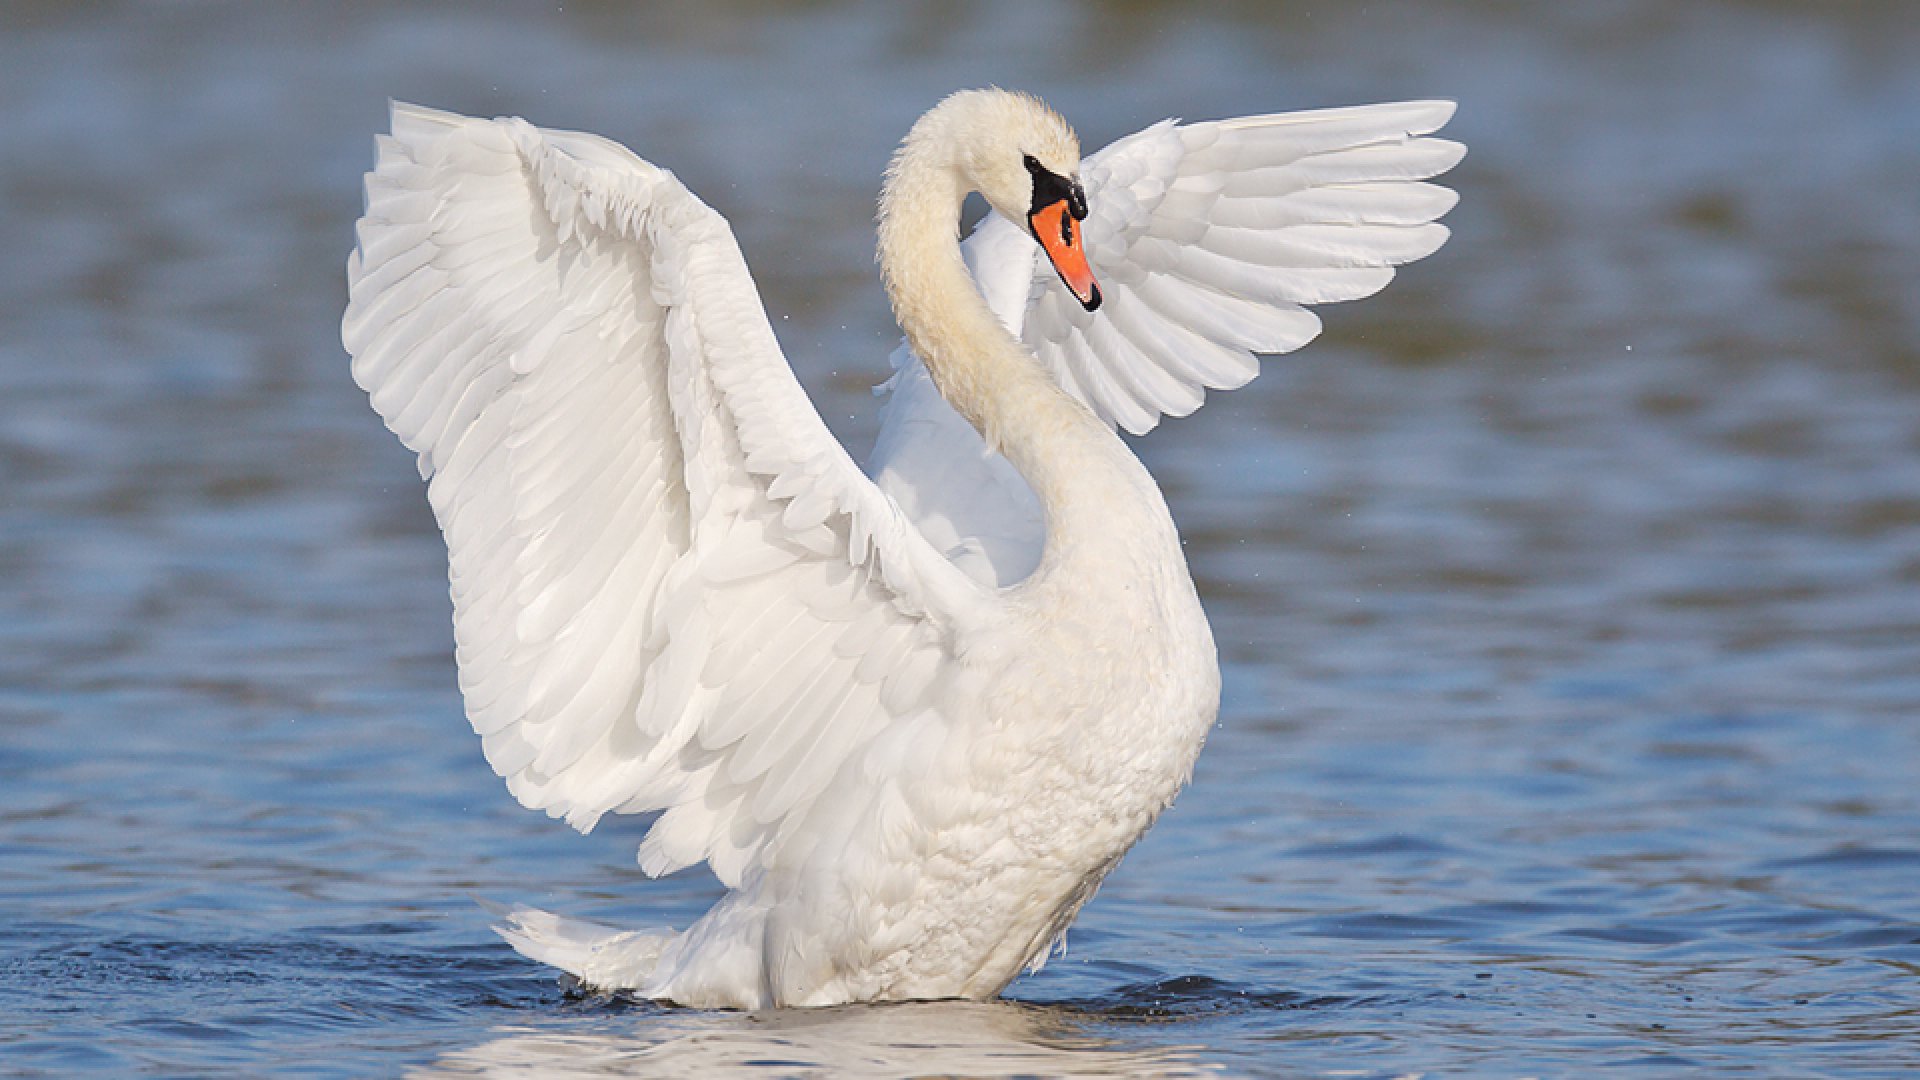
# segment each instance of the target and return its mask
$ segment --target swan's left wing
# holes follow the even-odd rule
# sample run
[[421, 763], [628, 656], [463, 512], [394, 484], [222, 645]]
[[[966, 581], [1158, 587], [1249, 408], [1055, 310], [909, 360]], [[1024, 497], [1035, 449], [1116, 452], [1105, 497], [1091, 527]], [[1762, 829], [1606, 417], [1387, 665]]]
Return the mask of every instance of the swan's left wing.
[[1258, 116], [1189, 124], [1165, 121], [1108, 145], [1081, 165], [1090, 211], [1084, 226], [1087, 251], [1106, 300], [1091, 314], [1075, 301], [1017, 227], [993, 214], [969, 241], [969, 254], [987, 299], [1067, 388], [1107, 420], [1137, 435], [1153, 428], [1162, 414], [1184, 416], [1201, 406], [1205, 390], [1238, 388], [1258, 374], [1256, 355], [1296, 350], [1317, 335], [1321, 323], [1306, 306], [1361, 298], [1386, 286], [1398, 266], [1434, 253], [1449, 234], [1436, 220], [1456, 203], [1454, 192], [1425, 181], [1453, 167], [1465, 153], [1461, 144], [1428, 136], [1452, 117], [1453, 102], [1423, 101]]
[[[1306, 305], [1354, 299], [1384, 288], [1397, 266], [1433, 253], [1449, 234], [1436, 220], [1455, 204], [1453, 192], [1425, 181], [1458, 163], [1465, 148], [1430, 136], [1452, 116], [1452, 102], [1426, 101], [1280, 114], [1191, 124], [1165, 121], [1109, 145], [1081, 165], [1091, 213], [1084, 224], [1085, 246], [1106, 300], [1090, 314], [1070, 295], [1030, 235], [998, 214], [989, 214], [964, 244], [965, 257], [990, 307], [1036, 354], [1064, 388], [1110, 422], [1138, 435], [1154, 427], [1162, 415], [1186, 416], [1202, 404], [1205, 390], [1239, 388], [1258, 374], [1257, 355], [1291, 351], [1316, 337], [1321, 323]], [[902, 346], [869, 471], [935, 544], [981, 581], [1004, 584], [1025, 577], [1038, 558], [1044, 533], [1037, 504], [1023, 480], [932, 390], [921, 362]]]

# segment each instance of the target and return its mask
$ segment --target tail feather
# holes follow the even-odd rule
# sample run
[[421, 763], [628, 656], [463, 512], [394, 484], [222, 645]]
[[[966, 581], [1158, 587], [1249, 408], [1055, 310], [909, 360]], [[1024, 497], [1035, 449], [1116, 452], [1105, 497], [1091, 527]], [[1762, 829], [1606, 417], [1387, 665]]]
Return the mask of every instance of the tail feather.
[[676, 936], [672, 930], [623, 931], [599, 922], [561, 916], [521, 905], [507, 907], [480, 899], [480, 905], [501, 920], [492, 928], [524, 957], [562, 969], [592, 988], [602, 990], [638, 990], [653, 971], [663, 949]]

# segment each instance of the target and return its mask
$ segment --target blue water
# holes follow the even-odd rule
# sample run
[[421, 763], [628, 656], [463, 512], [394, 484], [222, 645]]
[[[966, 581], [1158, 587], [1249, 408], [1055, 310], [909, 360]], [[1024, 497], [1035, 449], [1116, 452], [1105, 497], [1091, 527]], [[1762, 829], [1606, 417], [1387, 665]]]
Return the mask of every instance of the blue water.
[[[1120, 1075], [1907, 1075], [1920, 1069], [1920, 179], [1920, 25], [1903, 4], [1617, 2], [1547, 11], [1501, 5], [767, 5], [665, 18], [606, 4], [523, 11], [200, 4], [12, 5], [0, 44], [0, 1074], [289, 1075]], [[1180, 519], [1226, 665], [1225, 710], [1191, 789], [1110, 880], [1054, 962], [995, 1002], [737, 1016], [576, 995], [492, 937], [475, 895], [634, 924], [685, 923], [716, 895], [699, 873], [648, 883], [632, 865], [640, 824], [613, 820], [587, 838], [516, 806], [483, 764], [456, 697], [442, 552], [411, 464], [352, 387], [335, 333], [359, 180], [389, 96], [609, 133], [674, 170], [733, 220], [800, 374], [848, 441], [864, 447], [891, 330], [871, 265], [871, 201], [888, 151], [916, 114], [948, 89], [994, 82], [1042, 92], [1096, 145], [1168, 114], [1201, 117], [1412, 96], [1458, 98], [1455, 238], [1376, 299], [1328, 312], [1323, 341], [1139, 443]]]

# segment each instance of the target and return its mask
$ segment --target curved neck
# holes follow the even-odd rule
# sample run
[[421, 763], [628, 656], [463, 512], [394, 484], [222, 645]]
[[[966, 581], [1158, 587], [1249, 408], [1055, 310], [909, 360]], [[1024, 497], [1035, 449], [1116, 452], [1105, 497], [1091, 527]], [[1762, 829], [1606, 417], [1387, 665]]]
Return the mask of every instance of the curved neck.
[[968, 187], [939, 140], [916, 128], [894, 159], [880, 202], [879, 255], [885, 287], [898, 323], [945, 399], [980, 433], [991, 449], [1005, 456], [1035, 490], [1047, 519], [1050, 538], [1063, 523], [1066, 506], [1078, 497], [1111, 500], [1113, 480], [1133, 490], [1144, 480], [1158, 506], [1157, 489], [1115, 434], [1080, 403], [1065, 393], [992, 313], [965, 266], [959, 247], [959, 218]]

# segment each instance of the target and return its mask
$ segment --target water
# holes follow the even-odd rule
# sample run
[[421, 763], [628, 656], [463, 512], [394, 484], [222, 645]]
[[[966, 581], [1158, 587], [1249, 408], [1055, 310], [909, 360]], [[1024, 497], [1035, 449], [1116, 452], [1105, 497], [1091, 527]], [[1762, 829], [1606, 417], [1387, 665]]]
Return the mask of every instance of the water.
[[[1552, 14], [1502, 5], [819, 5], [653, 18], [611, 4], [509, 12], [272, 6], [13, 4], [0, 45], [0, 802], [0, 1072], [452, 1076], [640, 1073], [1422, 1075], [1897, 1074], [1920, 1068], [1920, 254], [1920, 27], [1903, 4], [1665, 4], [1620, 0]], [[1112, 878], [1055, 961], [1000, 1002], [739, 1016], [572, 995], [489, 935], [474, 895], [632, 923], [686, 922], [715, 895], [698, 873], [649, 884], [631, 866], [639, 825], [612, 821], [586, 839], [514, 805], [480, 760], [455, 696], [441, 550], [410, 463], [351, 386], [334, 331], [358, 183], [388, 96], [607, 132], [672, 168], [734, 220], [786, 343], [832, 424], [863, 447], [890, 330], [871, 267], [870, 205], [887, 152], [915, 114], [947, 89], [993, 82], [1041, 91], [1097, 145], [1171, 112], [1196, 117], [1412, 96], [1458, 97], [1454, 134], [1471, 144], [1449, 246], [1370, 302], [1329, 311], [1325, 339], [1139, 444], [1180, 518], [1226, 663], [1226, 709], [1191, 790]]]

